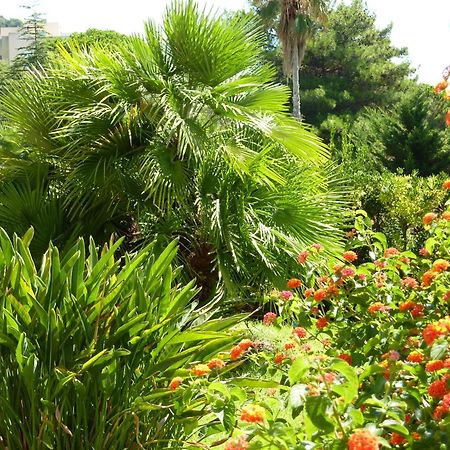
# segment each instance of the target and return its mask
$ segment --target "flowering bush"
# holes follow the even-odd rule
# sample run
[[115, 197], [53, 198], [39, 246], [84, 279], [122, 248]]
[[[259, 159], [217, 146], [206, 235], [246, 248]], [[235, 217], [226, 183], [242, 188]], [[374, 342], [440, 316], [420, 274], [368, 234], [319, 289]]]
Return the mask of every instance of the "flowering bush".
[[209, 389], [221, 398], [219, 420], [227, 425], [227, 432], [213, 442], [217, 445], [223, 441], [223, 449], [357, 449], [406, 448], [415, 449], [448, 448], [450, 443], [450, 225], [446, 213], [439, 212], [426, 216], [423, 227], [428, 236], [421, 251], [416, 254], [389, 247], [384, 236], [371, 230], [367, 218], [361, 215], [357, 220], [341, 262], [329, 264], [328, 270], [324, 273], [324, 261], [309, 248], [307, 258], [298, 258], [300, 275], [288, 281], [291, 295], [278, 295], [275, 291], [269, 295], [274, 311], [266, 314], [260, 324], [249, 326], [254, 340], [245, 340], [231, 349], [229, 366], [239, 363], [239, 376], [232, 379], [225, 376], [211, 384]]

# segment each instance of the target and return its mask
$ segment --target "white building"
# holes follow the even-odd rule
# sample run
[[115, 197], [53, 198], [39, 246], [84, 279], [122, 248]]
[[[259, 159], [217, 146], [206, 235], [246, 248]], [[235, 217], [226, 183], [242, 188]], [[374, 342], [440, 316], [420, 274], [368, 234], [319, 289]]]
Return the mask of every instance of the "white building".
[[[20, 48], [25, 47], [31, 43], [23, 39], [20, 34], [20, 28], [16, 27], [0, 27], [0, 60], [9, 61], [13, 60], [20, 52]], [[59, 37], [61, 34], [59, 28], [59, 24], [55, 23], [46, 23], [44, 27], [48, 35], [54, 37]]]

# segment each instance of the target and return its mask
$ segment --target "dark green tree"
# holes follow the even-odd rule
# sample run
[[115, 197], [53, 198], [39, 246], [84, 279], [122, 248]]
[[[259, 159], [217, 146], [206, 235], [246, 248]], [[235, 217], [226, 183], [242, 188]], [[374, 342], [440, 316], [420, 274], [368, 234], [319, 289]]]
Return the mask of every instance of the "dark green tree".
[[0, 27], [20, 27], [24, 24], [23, 23], [20, 19], [12, 18], [8, 19], [3, 16], [0, 15]]
[[[413, 71], [407, 60], [407, 49], [393, 47], [390, 38], [391, 26], [379, 30], [375, 23], [376, 17], [368, 9], [364, 1], [355, 0], [349, 5], [340, 3], [328, 13], [326, 25], [314, 37], [310, 42], [301, 68], [302, 80], [302, 113], [306, 121], [320, 129], [323, 136], [329, 138], [331, 129], [338, 128], [347, 121], [351, 121], [359, 111], [368, 106], [390, 106], [399, 96]], [[282, 57], [280, 44], [275, 35], [275, 24], [276, 10], [262, 9], [260, 0], [251, 0], [255, 10], [260, 16], [266, 34], [265, 57], [275, 63], [281, 73]]]
[[394, 172], [399, 169], [408, 174], [415, 172], [422, 176], [427, 176], [448, 170], [450, 163], [450, 131], [445, 126], [445, 115], [448, 109], [448, 102], [440, 95], [435, 94], [432, 88], [426, 85], [412, 85], [392, 108], [368, 108], [355, 122], [351, 132], [351, 138], [358, 148], [371, 148], [371, 152], [385, 167]]
[[[45, 63], [48, 54], [47, 50], [46, 41], [48, 34], [45, 29], [45, 25], [46, 21], [41, 13], [33, 11], [20, 28], [20, 38], [27, 43], [23, 47], [19, 48], [19, 54], [12, 62], [9, 74], [11, 78], [18, 78], [22, 72], [34, 66], [41, 65]], [[32, 7], [24, 6], [28, 10], [32, 9]]]

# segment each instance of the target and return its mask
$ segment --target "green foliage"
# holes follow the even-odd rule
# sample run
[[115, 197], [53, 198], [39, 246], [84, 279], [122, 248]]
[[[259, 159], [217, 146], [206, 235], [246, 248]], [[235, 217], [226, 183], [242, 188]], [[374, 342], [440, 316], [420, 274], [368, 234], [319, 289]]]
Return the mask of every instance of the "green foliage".
[[0, 229], [0, 282], [2, 286], [0, 317], [0, 405], [2, 412], [0, 419], [0, 441], [8, 448], [20, 449], [69, 448], [73, 449], [140, 448], [165, 449], [183, 447], [182, 438], [189, 439], [190, 432], [211, 409], [208, 397], [195, 387], [200, 383], [193, 380], [193, 390], [172, 391], [167, 388], [168, 381], [175, 375], [190, 378], [189, 369], [191, 363], [207, 360], [229, 346], [235, 338], [228, 328], [240, 320], [239, 316], [225, 320], [210, 320], [215, 308], [211, 304], [199, 307], [191, 301], [196, 292], [192, 282], [182, 288], [176, 283], [180, 269], [172, 267], [178, 247], [174, 241], [159, 255], [155, 253], [153, 243], [133, 255], [115, 258], [120, 241], [98, 250], [91, 239], [88, 246], [81, 239], [62, 256], [52, 244], [45, 254], [39, 268], [33, 263], [29, 248], [33, 234], [31, 228], [22, 239], [15, 236], [12, 240]]
[[130, 239], [157, 239], [163, 247], [175, 237], [180, 237], [180, 258], [201, 286], [205, 297], [226, 291], [236, 295], [236, 285], [261, 289], [266, 281], [280, 282], [287, 266], [295, 264], [295, 256], [303, 246], [316, 241], [327, 243], [327, 250], [332, 253], [339, 249], [340, 225], [345, 204], [340, 198], [341, 184], [334, 167], [327, 160], [328, 152], [319, 139], [290, 116], [287, 110], [290, 90], [273, 82], [274, 69], [261, 60], [259, 50], [262, 38], [253, 19], [246, 16], [214, 17], [205, 15], [191, 2], [178, 2], [166, 13], [162, 29], [148, 22], [144, 36], [128, 38], [113, 50], [94, 46], [89, 49], [61, 50], [60, 57], [52, 61], [46, 70], [36, 70], [26, 75], [21, 84], [12, 84], [1, 101], [3, 112], [26, 152], [14, 161], [26, 159], [31, 162], [22, 172], [38, 162], [48, 169], [41, 183], [57, 194], [69, 226], [64, 233], [66, 239], [75, 233], [107, 240], [113, 231]]
[[23, 23], [20, 19], [12, 18], [8, 19], [3, 16], [0, 15], [0, 27], [20, 27], [24, 24]]
[[450, 132], [445, 126], [445, 115], [448, 109], [448, 102], [441, 96], [436, 95], [430, 86], [422, 85], [408, 88], [409, 89], [392, 108], [383, 110], [371, 108], [359, 116], [352, 128], [350, 135], [358, 148], [372, 148], [372, 152], [389, 170], [394, 171], [400, 168], [407, 174], [417, 171], [419, 175], [426, 176], [437, 173], [448, 168], [450, 161]]
[[[415, 253], [390, 247], [384, 234], [371, 230], [370, 219], [363, 215], [357, 217], [354, 236], [348, 241], [348, 247], [356, 252], [343, 255], [344, 264], [336, 266], [332, 260], [319, 278], [314, 275], [318, 268], [316, 259], [310, 257], [303, 263], [309, 276], [303, 277], [303, 285], [292, 290], [288, 299], [279, 291], [274, 309], [278, 314], [291, 303], [290, 310], [302, 312], [278, 320], [271, 325], [249, 324], [247, 333], [254, 341], [253, 349], [239, 368], [254, 378], [275, 382], [266, 388], [248, 385], [236, 410], [242, 412], [232, 442], [245, 441], [249, 450], [264, 448], [292, 450], [314, 448], [327, 450], [355, 448], [364, 441], [357, 436], [364, 432], [366, 445], [372, 440], [371, 448], [391, 448], [400, 444], [409, 449], [446, 448], [450, 445], [449, 420], [449, 405], [450, 391], [448, 367], [450, 360], [450, 313], [448, 284], [450, 275], [450, 224], [448, 211], [424, 226], [426, 252]], [[369, 247], [369, 261], [362, 263], [362, 252]], [[315, 295], [325, 291], [325, 299]], [[447, 192], [446, 208], [450, 205]]]
[[381, 30], [376, 28], [374, 16], [361, 0], [355, 0], [349, 5], [341, 3], [329, 14], [327, 26], [312, 42], [306, 55], [302, 71], [303, 87], [303, 104], [306, 120], [321, 128], [325, 132], [331, 130], [330, 115], [340, 117], [353, 116], [364, 107], [372, 105], [389, 106], [398, 98], [405, 85], [408, 76], [413, 72], [406, 60], [407, 52], [405, 48], [395, 48], [390, 41], [391, 26]]
[[400, 168], [396, 173], [392, 173], [384, 167], [381, 151], [376, 151], [377, 143], [369, 139], [363, 139], [364, 133], [369, 133], [367, 127], [372, 126], [370, 120], [378, 120], [370, 115], [367, 120], [359, 122], [352, 129], [347, 128], [338, 137], [334, 138], [331, 146], [334, 158], [340, 162], [341, 176], [346, 178], [351, 194], [352, 210], [364, 210], [373, 221], [374, 230], [384, 233], [392, 244], [400, 248], [416, 250], [423, 239], [422, 218], [427, 212], [442, 208], [445, 200], [445, 194], [440, 187], [446, 176], [442, 174], [426, 177], [419, 176], [417, 172], [406, 174]]
[[120, 44], [126, 36], [113, 30], [101, 30], [92, 28], [82, 32], [77, 32], [73, 33], [68, 37], [54, 38], [48, 39], [46, 43], [48, 52], [56, 52], [51, 56], [58, 58], [59, 53], [57, 48], [61, 47], [70, 52], [74, 48], [88, 48], [96, 46], [111, 48]]
[[[19, 53], [14, 59], [11, 64], [9, 75], [12, 78], [20, 77], [23, 72], [32, 67], [44, 64], [47, 56], [46, 44], [45, 41], [47, 34], [45, 30], [45, 25], [46, 21], [41, 13], [33, 12], [25, 21], [19, 30], [20, 38], [26, 42], [26, 46], [19, 49]], [[25, 7], [26, 9], [30, 9], [30, 7]]]

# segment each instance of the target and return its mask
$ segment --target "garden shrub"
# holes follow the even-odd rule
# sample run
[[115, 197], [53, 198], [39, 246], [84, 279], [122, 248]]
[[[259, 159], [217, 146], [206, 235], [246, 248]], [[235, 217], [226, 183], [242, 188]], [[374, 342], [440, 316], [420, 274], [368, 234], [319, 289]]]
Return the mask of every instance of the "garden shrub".
[[[192, 300], [196, 292], [193, 282], [183, 287], [176, 282], [180, 269], [171, 266], [178, 248], [174, 241], [159, 255], [155, 254], [152, 243], [134, 255], [115, 256], [121, 241], [105, 246], [99, 251], [91, 239], [86, 252], [82, 238], [63, 256], [51, 244], [39, 267], [33, 261], [29, 248], [33, 233], [32, 229], [21, 239], [16, 236], [11, 241], [4, 230], [0, 229], [0, 281], [1, 285], [0, 320], [0, 445], [3, 449], [37, 449], [51, 448], [66, 449], [183, 448], [182, 440], [210, 410], [207, 397], [197, 389], [175, 390], [173, 386], [204, 372], [203, 362], [207, 362], [232, 344], [236, 338], [228, 328], [243, 318], [212, 319], [215, 308], [213, 304], [198, 305]], [[216, 360], [216, 367], [221, 367], [220, 360]]]
[[[348, 242], [349, 248], [342, 256], [342, 262], [331, 267], [320, 276], [313, 275], [324, 266], [323, 250], [318, 246], [308, 248], [298, 257], [300, 277], [291, 276], [284, 291], [273, 291], [269, 297], [273, 310], [266, 314], [253, 337], [252, 346], [245, 353], [237, 349], [231, 353], [254, 378], [271, 381], [270, 387], [259, 384], [245, 388], [234, 401], [233, 414], [229, 421], [238, 424], [232, 436], [224, 445], [224, 450], [261, 449], [360, 449], [375, 450], [380, 448], [443, 449], [450, 446], [450, 210], [439, 213], [429, 212], [422, 217], [424, 231], [428, 236], [419, 252], [403, 251], [390, 247], [384, 235], [369, 228], [370, 221], [361, 216]], [[281, 329], [280, 336], [286, 336], [286, 327], [290, 327], [289, 337], [283, 341], [272, 338], [275, 330]], [[369, 262], [360, 262], [360, 249], [368, 247]], [[221, 389], [230, 389], [235, 381], [222, 380]], [[449, 180], [443, 184], [446, 189], [450, 188]], [[265, 325], [267, 333], [260, 331]]]

